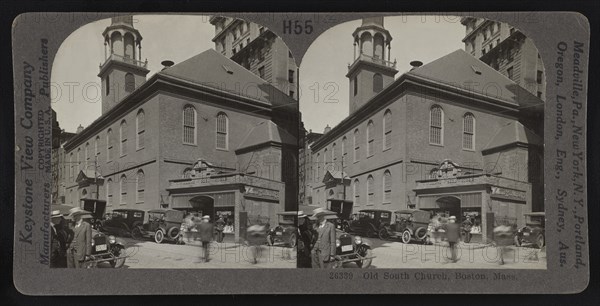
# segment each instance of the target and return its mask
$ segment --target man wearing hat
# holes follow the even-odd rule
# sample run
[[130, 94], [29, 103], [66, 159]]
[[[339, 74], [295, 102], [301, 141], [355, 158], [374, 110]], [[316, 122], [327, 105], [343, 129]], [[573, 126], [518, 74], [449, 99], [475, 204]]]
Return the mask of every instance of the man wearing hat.
[[71, 242], [67, 251], [67, 266], [70, 268], [81, 268], [84, 261], [91, 255], [92, 247], [92, 234], [91, 225], [83, 220], [86, 218], [90, 218], [92, 217], [90, 213], [77, 207], [71, 209], [69, 216], [75, 222], [73, 239]]
[[312, 268], [329, 268], [330, 264], [336, 254], [336, 235], [335, 226], [331, 223], [327, 221], [326, 216], [335, 214], [336, 213], [322, 208], [318, 208], [314, 210], [313, 218], [314, 216], [317, 220], [317, 239], [313, 248], [312, 255]]
[[209, 222], [210, 220], [210, 216], [206, 215], [202, 217], [202, 222], [198, 226], [198, 231], [199, 237], [202, 243], [203, 254], [203, 258], [204, 262], [209, 262], [209, 243], [213, 240], [214, 230], [213, 224]]
[[61, 267], [66, 266], [66, 261], [63, 260], [66, 255], [64, 251], [66, 248], [66, 237], [60, 233], [61, 229], [62, 216], [59, 210], [53, 210], [51, 216], [51, 244], [50, 267]]
[[456, 223], [456, 216], [450, 216], [447, 223], [444, 227], [447, 241], [448, 241], [451, 254], [451, 262], [457, 262], [457, 244], [460, 238], [460, 227], [458, 223]]

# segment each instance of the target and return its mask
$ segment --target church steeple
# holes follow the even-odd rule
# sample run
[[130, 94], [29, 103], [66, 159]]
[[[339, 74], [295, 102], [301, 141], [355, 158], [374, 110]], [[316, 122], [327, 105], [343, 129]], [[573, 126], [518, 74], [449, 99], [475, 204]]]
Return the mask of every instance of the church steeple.
[[350, 81], [349, 110], [351, 114], [382, 89], [394, 81], [394, 77], [397, 72], [396, 67], [396, 62], [391, 62], [390, 59], [391, 42], [392, 38], [389, 32], [384, 27], [383, 17], [371, 17], [362, 19], [362, 24], [353, 32], [354, 44], [354, 62], [348, 66], [348, 71], [347, 76]]
[[103, 33], [105, 50], [105, 59], [104, 63], [100, 65], [100, 71], [98, 75], [101, 79], [102, 83], [102, 113], [105, 113], [119, 103], [121, 100], [146, 81], [146, 76], [149, 71], [147, 68], [147, 60], [141, 61], [141, 43], [142, 37], [138, 30], [133, 27], [133, 16], [120, 16], [112, 18], [111, 25], [106, 28]]

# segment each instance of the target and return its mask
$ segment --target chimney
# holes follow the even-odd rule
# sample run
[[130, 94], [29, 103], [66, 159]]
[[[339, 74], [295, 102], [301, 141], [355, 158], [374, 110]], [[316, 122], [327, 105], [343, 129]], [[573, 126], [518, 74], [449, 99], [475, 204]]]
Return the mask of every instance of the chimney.
[[79, 134], [82, 130], [83, 132], [84, 127], [80, 124], [77, 128], [76, 133]]
[[165, 60], [160, 63], [164, 66], [161, 70], [161, 71], [166, 69], [174, 65], [174, 62], [170, 60]]
[[328, 125], [327, 125], [324, 130], [324, 134], [328, 133], [331, 129], [332, 128]]
[[409, 70], [412, 71], [420, 67], [423, 65], [423, 62], [416, 60], [415, 61], [411, 61], [410, 64], [413, 67]]

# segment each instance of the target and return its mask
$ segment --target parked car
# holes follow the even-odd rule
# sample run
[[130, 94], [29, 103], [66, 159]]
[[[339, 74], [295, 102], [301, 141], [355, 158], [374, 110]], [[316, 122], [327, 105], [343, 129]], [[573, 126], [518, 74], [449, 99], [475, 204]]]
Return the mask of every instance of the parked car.
[[120, 268], [124, 265], [126, 260], [125, 249], [126, 249], [125, 242], [121, 239], [111, 235], [106, 235], [103, 233], [96, 230], [92, 230], [92, 247], [91, 260], [84, 262], [89, 267], [94, 267], [99, 263], [108, 261], [113, 268]]
[[430, 212], [416, 209], [409, 209], [405, 210], [394, 211], [395, 221], [392, 225], [384, 227], [380, 232], [381, 239], [400, 238], [403, 243], [408, 243], [412, 241], [427, 242], [428, 230], [431, 216]]
[[366, 210], [361, 210], [356, 214], [351, 216], [351, 220], [348, 221], [347, 225], [342, 225], [342, 229], [346, 231], [346, 232], [359, 234], [368, 237], [374, 237], [378, 236], [383, 239], [380, 233], [382, 229], [389, 226], [390, 224], [392, 214], [391, 211], [375, 209], [364, 209]]
[[283, 243], [293, 248], [297, 245], [297, 231], [298, 233], [297, 224], [297, 218], [298, 214], [295, 210], [290, 212], [284, 212], [278, 213], [278, 225], [269, 229], [267, 232], [267, 242], [269, 245], [273, 245], [276, 243]]
[[545, 213], [543, 212], [524, 213], [526, 220], [526, 225], [523, 227], [518, 229], [515, 235], [514, 240], [516, 246], [520, 246], [524, 244], [532, 244], [538, 247], [538, 248], [542, 248], [545, 244]]
[[119, 236], [132, 236], [133, 229], [140, 225], [144, 224], [144, 219], [145, 213], [143, 210], [133, 209], [116, 209], [111, 212], [106, 214], [103, 221], [100, 224], [100, 230], [106, 233], [113, 234]]
[[132, 237], [136, 239], [142, 239], [147, 237], [154, 238], [155, 242], [161, 244], [164, 240], [173, 241], [177, 241], [179, 237], [182, 222], [183, 224], [184, 211], [172, 210], [156, 209], [158, 210], [151, 210], [146, 213], [147, 217], [147, 222], [137, 226], [132, 231]]
[[[336, 252], [335, 261], [333, 265], [334, 268], [341, 268], [344, 263], [354, 262], [360, 268], [368, 268], [371, 264], [374, 257], [372, 254], [372, 246], [371, 241], [358, 235], [354, 236], [342, 230], [336, 229]], [[336, 224], [337, 216], [331, 215], [326, 217]]]

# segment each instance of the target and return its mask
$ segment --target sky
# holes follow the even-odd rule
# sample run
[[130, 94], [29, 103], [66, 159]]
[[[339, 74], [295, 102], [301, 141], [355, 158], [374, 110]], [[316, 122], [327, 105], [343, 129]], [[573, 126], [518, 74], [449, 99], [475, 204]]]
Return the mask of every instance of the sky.
[[[354, 50], [352, 32], [362, 24], [360, 19], [335, 26], [320, 35], [312, 44], [307, 51], [299, 68], [300, 102], [299, 106], [305, 128], [314, 132], [322, 133], [327, 124], [332, 127], [348, 116], [349, 81], [345, 76], [348, 71], [348, 64], [353, 61]], [[390, 61], [397, 60], [398, 77], [410, 69], [409, 63], [414, 60], [419, 60], [426, 64], [458, 49], [465, 49], [462, 40], [465, 34], [465, 28], [458, 17], [412, 16], [384, 17], [384, 26], [392, 35]]]
[[[353, 60], [352, 32], [361, 24], [360, 19], [335, 26], [319, 36], [308, 49], [299, 68], [300, 108], [305, 128], [321, 133], [326, 125], [333, 127], [348, 115], [349, 82], [345, 76], [348, 64]], [[56, 111], [60, 127], [68, 132], [75, 132], [79, 125], [86, 127], [101, 115], [100, 80], [98, 76], [99, 66], [104, 60], [104, 49], [102, 33], [110, 23], [110, 18], [84, 25], [74, 32], [63, 42], [56, 55], [51, 76], [52, 88], [52, 107]], [[142, 59], [148, 59], [149, 78], [162, 68], [161, 61], [168, 59], [178, 63], [215, 46], [211, 40], [214, 35], [214, 26], [209, 23], [209, 16], [189, 15], [134, 15], [134, 26], [142, 35]], [[466, 29], [459, 22], [460, 18], [425, 16], [385, 17], [384, 26], [392, 36], [391, 60], [397, 59], [398, 77], [410, 68], [409, 61], [418, 60], [427, 63], [453, 51], [464, 48], [462, 41]]]
[[[53, 65], [51, 78], [52, 86], [52, 107], [57, 113], [57, 119], [61, 128], [68, 132], [75, 132], [79, 125], [86, 127], [101, 115], [100, 79], [97, 75], [99, 71], [99, 66], [104, 60], [104, 49], [102, 33], [110, 23], [110, 19], [104, 19], [83, 26], [75, 31], [63, 42], [56, 55]], [[134, 26], [142, 36], [142, 60], [148, 59], [148, 79], [162, 68], [161, 61], [168, 59], [178, 63], [215, 46], [211, 40], [214, 35], [214, 26], [209, 23], [209, 16], [163, 15], [134, 15]]]

